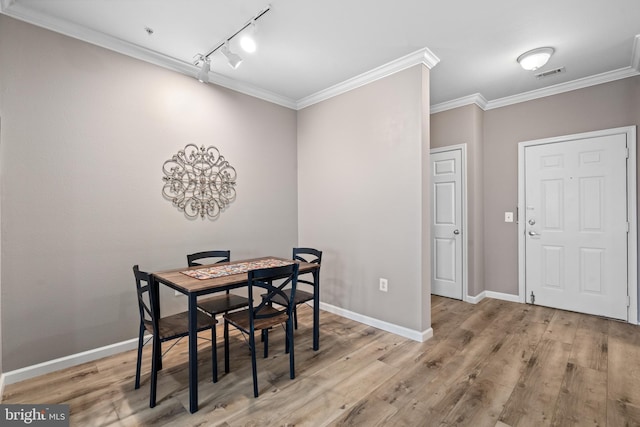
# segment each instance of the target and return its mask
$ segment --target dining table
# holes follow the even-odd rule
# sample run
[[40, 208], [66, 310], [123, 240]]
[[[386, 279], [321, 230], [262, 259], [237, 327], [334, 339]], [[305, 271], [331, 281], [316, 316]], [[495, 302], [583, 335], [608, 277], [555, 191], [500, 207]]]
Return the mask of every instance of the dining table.
[[[193, 267], [186, 267], [151, 273], [151, 290], [154, 294], [155, 307], [156, 313], [160, 313], [159, 300], [159, 284], [163, 284], [187, 296], [188, 302], [189, 361], [189, 407], [191, 413], [198, 411], [198, 374], [197, 351], [197, 303], [198, 297], [210, 294], [248, 286], [248, 270], [286, 263], [299, 263], [299, 274], [309, 273], [313, 275], [314, 290], [313, 309], [313, 350], [319, 350], [319, 264], [302, 262], [273, 256], [262, 257]], [[161, 355], [160, 348], [154, 354]]]

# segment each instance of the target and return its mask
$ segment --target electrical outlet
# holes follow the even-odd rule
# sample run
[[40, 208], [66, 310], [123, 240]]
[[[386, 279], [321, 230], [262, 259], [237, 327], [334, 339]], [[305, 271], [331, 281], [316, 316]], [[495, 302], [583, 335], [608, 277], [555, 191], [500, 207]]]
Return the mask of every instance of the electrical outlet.
[[384, 278], [380, 278], [379, 281], [379, 290], [383, 292], [387, 292], [388, 290], [388, 280]]

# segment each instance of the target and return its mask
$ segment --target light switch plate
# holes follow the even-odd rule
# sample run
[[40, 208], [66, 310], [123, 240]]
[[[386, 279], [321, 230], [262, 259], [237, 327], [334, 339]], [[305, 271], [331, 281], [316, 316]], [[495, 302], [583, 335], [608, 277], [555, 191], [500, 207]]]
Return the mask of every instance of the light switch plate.
[[505, 217], [504, 217], [505, 222], [512, 222], [514, 221], [513, 212], [505, 212]]

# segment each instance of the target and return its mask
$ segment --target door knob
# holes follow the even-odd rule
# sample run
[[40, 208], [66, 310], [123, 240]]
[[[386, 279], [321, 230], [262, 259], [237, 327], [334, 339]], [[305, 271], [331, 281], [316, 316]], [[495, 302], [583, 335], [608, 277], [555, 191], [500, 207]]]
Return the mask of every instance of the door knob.
[[531, 230], [530, 232], [529, 230], [528, 234], [531, 236], [536, 236], [539, 234], [537, 233], [536, 232]]
[[454, 235], [459, 235], [460, 233], [461, 232], [457, 229], [456, 228], [453, 232]]

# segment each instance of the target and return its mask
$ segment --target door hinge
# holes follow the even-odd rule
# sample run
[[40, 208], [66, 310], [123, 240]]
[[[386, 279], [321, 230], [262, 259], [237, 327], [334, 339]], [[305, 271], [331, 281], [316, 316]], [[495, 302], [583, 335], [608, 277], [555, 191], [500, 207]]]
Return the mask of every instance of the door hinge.
[[629, 149], [627, 148], [625, 148], [625, 155], [628, 160], [629, 157]]
[[630, 223], [628, 222], [626, 222], [626, 232], [629, 233], [630, 229]]
[[630, 307], [631, 300], [629, 294], [627, 297], [627, 307]]

